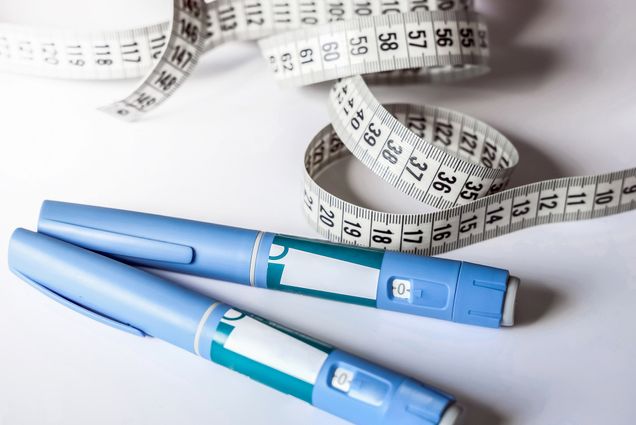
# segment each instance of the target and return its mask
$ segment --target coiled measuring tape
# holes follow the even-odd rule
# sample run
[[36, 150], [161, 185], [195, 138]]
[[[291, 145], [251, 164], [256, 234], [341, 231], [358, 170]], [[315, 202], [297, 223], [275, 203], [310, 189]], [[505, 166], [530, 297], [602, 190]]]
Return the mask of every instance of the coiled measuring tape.
[[204, 47], [204, 32], [207, 25], [207, 6], [203, 0], [174, 0], [171, 24], [158, 24], [131, 30], [97, 33], [75, 33], [67, 31], [47, 31], [4, 24], [0, 25], [0, 69], [45, 76], [80, 79], [111, 79], [135, 77], [148, 73], [133, 92], [121, 100], [99, 109], [127, 120], [134, 120], [142, 114], [155, 108], [169, 98], [190, 75]]
[[[331, 91], [329, 107], [333, 123], [321, 131], [311, 142], [305, 155], [304, 209], [311, 224], [323, 235], [333, 241], [372, 247], [434, 255], [536, 225], [564, 221], [574, 221], [611, 215], [636, 208], [636, 168], [600, 175], [547, 180], [503, 191], [518, 160], [516, 149], [505, 137], [487, 124], [460, 113], [435, 107], [408, 105], [392, 105], [385, 107], [378, 102], [360, 77], [351, 77], [338, 82]], [[363, 208], [336, 197], [316, 184], [315, 178], [330, 165], [348, 155], [353, 155], [382, 179], [408, 195], [428, 205], [443, 209], [437, 212], [418, 214], [390, 214]]]
[[290, 84], [304, 85], [354, 75], [369, 74], [407, 70], [411, 73], [434, 80], [471, 76], [485, 72], [487, 59], [489, 55], [486, 26], [475, 13], [459, 11], [446, 12], [435, 11], [427, 13], [405, 13], [380, 15], [369, 18], [340, 22], [314, 28], [284, 33], [261, 41], [260, 45], [278, 80]]
[[[128, 31], [83, 35], [31, 31], [12, 26], [0, 25], [0, 68], [58, 77], [83, 78], [125, 78], [150, 73], [130, 96], [103, 109], [126, 119], [133, 119], [166, 101], [190, 74], [202, 52], [231, 40], [259, 40], [264, 56], [278, 80], [285, 84], [302, 85], [340, 78], [331, 91], [328, 107], [333, 121], [312, 140], [306, 152], [304, 204], [307, 217], [316, 230], [333, 241], [371, 247], [428, 254], [436, 254], [538, 224], [586, 219], [619, 213], [636, 208], [636, 168], [601, 175], [548, 180], [503, 191], [519, 159], [515, 148], [504, 136], [486, 124], [457, 112], [428, 106], [398, 105], [382, 106], [371, 94], [360, 74], [373, 79], [415, 76], [432, 80], [463, 78], [486, 72], [489, 53], [487, 28], [472, 8], [472, 1], [446, 0], [219, 0], [207, 4], [200, 0], [175, 0], [172, 25], [161, 24]], [[314, 179], [336, 161], [351, 154], [392, 186], [441, 211], [421, 214], [389, 214], [356, 206], [327, 192]]]
[[[0, 69], [51, 77], [82, 79], [113, 79], [138, 77], [147, 74], [138, 87], [122, 100], [99, 109], [128, 120], [133, 120], [158, 106], [170, 97], [192, 72], [202, 52], [233, 40], [253, 40], [278, 32], [305, 26], [320, 26], [330, 22], [345, 21], [370, 15], [399, 14], [410, 11], [461, 10], [471, 9], [471, 0], [350, 0], [332, 1], [310, 0], [214, 0], [207, 3], [202, 0], [173, 0], [173, 21], [130, 30], [95, 33], [85, 33], [65, 31], [47, 31], [0, 23]], [[327, 58], [333, 57], [337, 52], [333, 51]], [[336, 46], [335, 40], [327, 46]]]

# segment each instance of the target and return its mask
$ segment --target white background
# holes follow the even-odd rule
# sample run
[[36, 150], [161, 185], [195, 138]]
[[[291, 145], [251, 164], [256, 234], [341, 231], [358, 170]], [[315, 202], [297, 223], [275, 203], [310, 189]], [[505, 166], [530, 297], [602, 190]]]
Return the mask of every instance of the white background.
[[[39, 205], [46, 198], [152, 212], [315, 237], [303, 218], [300, 199], [303, 151], [309, 139], [328, 122], [325, 104], [329, 84], [300, 89], [282, 89], [273, 81], [254, 44], [227, 45], [206, 55], [190, 81], [165, 105], [137, 124], [122, 123], [95, 109], [125, 94], [135, 82], [74, 82], [0, 74], [0, 424], [306, 424], [341, 424], [340, 420], [221, 367], [206, 362], [158, 340], [138, 338], [101, 325], [47, 299], [8, 272], [5, 261], [8, 238], [15, 227], [35, 228]], [[452, 252], [445, 256], [507, 268], [522, 278], [517, 325], [513, 329], [491, 330], [175, 275], [175, 279], [221, 299], [291, 326], [452, 393], [467, 407], [469, 424], [632, 424], [636, 375], [636, 212], [593, 221], [537, 227]], [[607, 172], [636, 165], [636, 37], [634, 31], [635, 4], [631, 1], [483, 0], [478, 8], [488, 15], [493, 45], [493, 72], [486, 77], [450, 86], [409, 85], [373, 88], [381, 100], [435, 104], [466, 112], [495, 126], [517, 144], [522, 160], [513, 184], [521, 184], [549, 177]], [[110, 29], [152, 22], [169, 17], [169, 1], [33, 1], [2, 1], [0, 20], [40, 25]], [[392, 211], [417, 211], [421, 207], [394, 192], [353, 162], [340, 165], [325, 185], [364, 205]]]

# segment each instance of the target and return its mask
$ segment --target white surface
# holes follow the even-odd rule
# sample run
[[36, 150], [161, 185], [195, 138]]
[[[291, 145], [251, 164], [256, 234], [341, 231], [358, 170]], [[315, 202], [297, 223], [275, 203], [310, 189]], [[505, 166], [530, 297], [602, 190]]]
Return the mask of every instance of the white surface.
[[[162, 342], [128, 335], [83, 317], [47, 299], [8, 272], [5, 257], [10, 231], [20, 225], [34, 230], [40, 202], [47, 198], [146, 211], [315, 237], [302, 218], [300, 195], [303, 151], [311, 136], [327, 123], [325, 102], [329, 85], [300, 89], [279, 89], [252, 44], [232, 44], [207, 55], [177, 96], [142, 122], [132, 125], [114, 120], [94, 108], [125, 94], [135, 82], [102, 83], [58, 81], [0, 74], [1, 149], [0, 154], [0, 424], [299, 424], [341, 424], [341, 420]], [[636, 212], [594, 221], [537, 227], [452, 252], [446, 256], [507, 268], [521, 278], [516, 327], [496, 331], [467, 326], [180, 276], [174, 278], [216, 297], [314, 335], [347, 350], [440, 387], [456, 396], [467, 409], [468, 424], [630, 424], [633, 420], [636, 344]], [[610, 2], [562, 0], [483, 0], [479, 9], [487, 11], [493, 37], [494, 71], [484, 78], [450, 86], [375, 87], [374, 92], [385, 101], [427, 102], [464, 111], [490, 123], [509, 136], [520, 149], [522, 163], [513, 184], [549, 177], [604, 172], [636, 165], [636, 78], [634, 20], [636, 5], [628, 0]], [[68, 26], [85, 15], [94, 28], [151, 22], [170, 13], [168, 1], [38, 1], [1, 3], [0, 19]], [[388, 189], [356, 164], [344, 164], [328, 184], [366, 205], [401, 211], [417, 210], [417, 205]], [[358, 176], [365, 176], [365, 182], [350, 183]]]

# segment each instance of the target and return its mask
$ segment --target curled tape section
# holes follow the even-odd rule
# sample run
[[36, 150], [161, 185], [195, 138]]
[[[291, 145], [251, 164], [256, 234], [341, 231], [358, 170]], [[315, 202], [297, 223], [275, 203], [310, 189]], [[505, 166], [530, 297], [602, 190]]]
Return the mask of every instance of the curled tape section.
[[362, 162], [375, 173], [416, 199], [434, 207], [445, 208], [470, 202], [486, 195], [498, 192], [505, 187], [514, 168], [518, 162], [518, 154], [514, 146], [504, 136], [488, 125], [463, 114], [439, 108], [427, 107], [416, 108], [394, 107], [394, 112], [408, 116], [408, 128], [381, 106], [360, 77], [353, 77], [336, 83], [331, 92], [329, 107], [333, 127], [348, 149]]
[[[325, 2], [321, 0], [294, 1], [274, 0], [215, 0], [207, 3], [202, 0], [174, 0], [172, 22], [121, 31], [97, 32], [46, 31], [7, 24], [0, 24], [0, 70], [52, 77], [78, 79], [114, 79], [139, 77], [148, 74], [140, 85], [128, 97], [100, 109], [126, 120], [133, 120], [165, 102], [191, 74], [202, 52], [234, 40], [254, 40], [279, 32], [302, 27], [313, 27], [341, 21], [349, 21], [374, 15], [400, 16], [405, 12], [470, 10], [472, 2], [468, 0], [381, 0], [377, 1], [347, 0]], [[275, 49], [277, 40], [266, 42]]]
[[306, 85], [348, 76], [407, 70], [431, 80], [448, 79], [452, 76], [472, 76], [485, 73], [489, 53], [487, 28], [476, 13], [463, 11], [447, 12], [438, 12], [390, 14], [330, 24], [309, 29], [285, 33], [262, 40], [260, 46], [277, 79], [287, 84]]
[[[427, 106], [403, 105], [381, 106], [360, 77], [352, 77], [338, 82], [331, 91], [329, 107], [334, 123], [322, 130], [311, 142], [305, 154], [304, 210], [311, 225], [322, 235], [335, 242], [428, 255], [438, 254], [536, 225], [601, 217], [636, 209], [636, 168], [601, 175], [548, 180], [503, 191], [518, 160], [516, 149], [504, 136], [486, 124], [460, 113]], [[432, 213], [410, 214], [391, 214], [360, 207], [333, 195], [316, 183], [316, 177], [337, 160], [352, 154], [386, 182], [418, 200], [443, 209]]]
[[80, 79], [113, 79], [135, 77], [148, 73], [139, 86], [125, 98], [100, 109], [115, 116], [132, 121], [166, 101], [190, 75], [203, 51], [207, 29], [207, 4], [202, 0], [174, 0], [171, 24], [158, 24], [130, 30], [96, 33], [76, 33], [68, 31], [46, 31], [5, 24], [0, 24], [0, 69], [43, 76]]
[[169, 38], [159, 60], [137, 88], [129, 95], [123, 99], [101, 108], [103, 111], [127, 120], [135, 120], [142, 114], [155, 108], [168, 99], [190, 75], [203, 51], [205, 39], [204, 32], [207, 25], [207, 6], [203, 0], [174, 0], [173, 7], [173, 16]]
[[8, 24], [0, 24], [0, 70], [56, 78], [109, 80], [140, 77], [149, 71], [160, 58], [167, 43], [170, 27], [168, 22], [129, 30], [95, 33], [78, 32], [55, 30], [45, 30]]

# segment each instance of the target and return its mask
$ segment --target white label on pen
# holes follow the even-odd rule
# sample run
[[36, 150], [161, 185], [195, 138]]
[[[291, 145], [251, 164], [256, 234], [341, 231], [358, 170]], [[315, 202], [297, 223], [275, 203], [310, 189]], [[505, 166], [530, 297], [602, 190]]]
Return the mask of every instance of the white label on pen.
[[307, 294], [337, 300], [369, 305], [375, 305], [381, 262], [383, 256], [382, 252], [338, 246], [326, 243], [287, 237], [277, 236], [270, 251], [267, 282], [269, 288]]
[[232, 309], [227, 312], [222, 322], [232, 327], [224, 343], [224, 348], [273, 369], [311, 384], [315, 384], [321, 368], [327, 358], [328, 353], [308, 343], [258, 320]]

